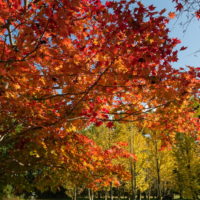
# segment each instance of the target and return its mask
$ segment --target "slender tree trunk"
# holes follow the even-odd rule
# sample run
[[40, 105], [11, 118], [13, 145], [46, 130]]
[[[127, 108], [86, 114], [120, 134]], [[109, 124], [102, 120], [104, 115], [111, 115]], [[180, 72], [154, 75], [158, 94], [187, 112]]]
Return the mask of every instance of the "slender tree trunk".
[[[136, 164], [137, 163], [133, 162], [132, 158], [130, 158], [130, 165], [131, 181], [131, 200], [134, 200], [136, 195], [135, 192], [136, 194]], [[134, 153], [134, 135], [133, 130], [130, 130], [130, 137], [129, 141], [130, 145], [130, 153]]]
[[148, 194], [148, 200], [150, 200], [151, 193], [151, 189], [149, 189]]
[[137, 199], [140, 200], [141, 200], [141, 192], [142, 191], [138, 190], [137, 195]]
[[125, 190], [125, 188], [123, 188], [123, 199], [126, 199]]
[[133, 167], [132, 160], [130, 160], [130, 165], [131, 179], [131, 200], [134, 200], [135, 198], [134, 184], [134, 176]]
[[182, 200], [183, 199], [182, 192], [181, 190], [180, 192], [180, 200]]
[[110, 183], [110, 200], [113, 200], [113, 192], [112, 183]]
[[91, 197], [92, 195], [92, 200], [96, 199], [95, 198], [95, 194], [93, 190], [91, 190], [91, 195], [92, 193]]
[[101, 198], [101, 194], [100, 191], [97, 192], [98, 198], [98, 200], [102, 199]]
[[160, 177], [160, 169], [158, 165], [158, 159], [156, 159], [157, 165], [157, 196], [158, 200], [161, 200], [161, 191], [160, 182], [161, 184]]
[[[112, 181], [110, 184], [110, 200], [113, 200], [113, 194], [112, 185]], [[111, 146], [111, 131], [109, 131], [109, 149]]]
[[89, 200], [93, 200], [94, 198], [94, 194], [93, 190], [89, 189], [88, 190], [88, 196]]
[[75, 186], [74, 190], [73, 194], [74, 192], [73, 196], [73, 200], [77, 200], [77, 193], [76, 188]]
[[105, 200], [108, 200], [108, 193], [109, 192], [105, 191]]
[[91, 189], [88, 189], [88, 196], [89, 200], [93, 200], [91, 198]]
[[155, 144], [156, 158], [156, 166], [157, 180], [157, 199], [160, 200], [161, 200], [161, 187], [160, 172], [160, 168], [158, 154], [158, 148], [157, 139], [154, 140]]
[[143, 197], [144, 195], [144, 200], [147, 200], [147, 196], [145, 191], [144, 193]]
[[192, 195], [192, 199], [194, 200], [199, 199], [196, 197], [199, 197], [195, 195], [195, 190], [194, 192], [192, 180], [191, 178], [192, 176], [191, 166], [191, 162], [189, 154], [189, 149], [187, 152], [188, 162], [187, 166], [189, 177], [190, 185], [189, 183], [191, 193]]
[[118, 194], [117, 192], [118, 196], [118, 200], [121, 200], [121, 194], [120, 187], [118, 187]]

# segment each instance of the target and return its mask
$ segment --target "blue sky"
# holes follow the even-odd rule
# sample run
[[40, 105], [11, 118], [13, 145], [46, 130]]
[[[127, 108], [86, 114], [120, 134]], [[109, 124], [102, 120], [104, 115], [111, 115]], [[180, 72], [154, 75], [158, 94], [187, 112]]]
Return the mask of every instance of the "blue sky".
[[[182, 42], [178, 47], [185, 46], [189, 47], [184, 51], [183, 51], [178, 54], [179, 60], [178, 62], [173, 64], [174, 67], [183, 67], [187, 65], [199, 67], [200, 65], [200, 20], [194, 19], [190, 24], [187, 29], [187, 30], [184, 34], [183, 32], [184, 28], [180, 25], [180, 23], [186, 21], [186, 16], [182, 16], [181, 15], [177, 21], [177, 18], [170, 20], [170, 22], [168, 26], [171, 32], [170, 31], [170, 36], [173, 37], [179, 38]], [[153, 4], [158, 10], [165, 8], [169, 11], [166, 12], [174, 11], [174, 5], [171, 0], [142, 0], [142, 1], [145, 5], [149, 5]], [[199, 51], [199, 54], [194, 52]]]

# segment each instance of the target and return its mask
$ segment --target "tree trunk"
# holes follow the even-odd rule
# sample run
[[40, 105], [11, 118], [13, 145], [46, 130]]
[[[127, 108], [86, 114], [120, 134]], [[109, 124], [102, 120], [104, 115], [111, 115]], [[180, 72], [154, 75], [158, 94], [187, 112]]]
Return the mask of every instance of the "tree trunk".
[[145, 194], [143, 196], [144, 200], [147, 200], [147, 196], [145, 191], [143, 194]]
[[138, 200], [141, 200], [141, 194], [140, 190], [138, 190], [137, 197]]
[[158, 145], [157, 147], [158, 143], [157, 145], [157, 139], [155, 139], [155, 143], [156, 157], [156, 166], [157, 180], [157, 199], [160, 200], [161, 200], [161, 187], [160, 172], [160, 168], [158, 154]]
[[88, 196], [89, 200], [93, 200], [91, 198], [91, 189], [88, 189]]
[[77, 196], [76, 187], [74, 189], [73, 200], [77, 200]]
[[98, 198], [98, 200], [102, 199], [101, 198], [101, 194], [100, 191], [97, 192]]
[[149, 189], [148, 194], [148, 200], [150, 200], [151, 190], [152, 189]]
[[121, 194], [120, 187], [116, 188], [119, 190], [117, 190], [118, 200], [121, 200]]
[[[136, 193], [135, 195], [136, 189], [136, 164], [132, 159], [131, 157], [130, 159], [130, 165], [131, 181], [131, 200], [135, 200], [135, 199]], [[129, 141], [130, 147], [130, 153], [132, 153], [133, 155], [134, 151], [134, 135], [133, 130], [130, 130], [130, 137]]]
[[91, 194], [92, 200], [96, 199], [95, 198], [95, 194], [93, 190], [91, 190]]
[[182, 191], [180, 191], [180, 200], [183, 200]]
[[113, 192], [112, 183], [110, 183], [110, 200], [113, 200]]
[[105, 200], [108, 200], [108, 193], [109, 192], [105, 191]]

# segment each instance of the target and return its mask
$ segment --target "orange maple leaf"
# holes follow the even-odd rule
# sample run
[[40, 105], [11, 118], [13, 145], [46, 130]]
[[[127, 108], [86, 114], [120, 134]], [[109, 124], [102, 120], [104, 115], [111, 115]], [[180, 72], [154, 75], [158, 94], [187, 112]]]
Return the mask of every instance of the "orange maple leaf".
[[177, 15], [173, 12], [170, 12], [168, 15], [169, 18], [174, 19], [176, 16]]

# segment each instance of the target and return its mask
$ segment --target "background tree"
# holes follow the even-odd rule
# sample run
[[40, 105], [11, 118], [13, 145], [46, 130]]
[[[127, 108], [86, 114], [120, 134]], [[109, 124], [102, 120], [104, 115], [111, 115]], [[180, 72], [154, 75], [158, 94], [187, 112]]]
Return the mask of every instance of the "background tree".
[[186, 135], [188, 134], [177, 133], [176, 139], [176, 143], [174, 145], [173, 149], [173, 153], [175, 158], [175, 162], [174, 173], [176, 182], [177, 190], [178, 190], [180, 194], [180, 198], [198, 199], [198, 195], [200, 187], [199, 172], [199, 162], [200, 164], [199, 155], [199, 145], [197, 141], [196, 143], [193, 137]]
[[173, 173], [174, 162], [171, 151], [170, 150], [168, 146], [163, 146], [161, 136], [160, 138], [160, 133], [156, 132], [153, 132], [149, 130], [149, 133], [147, 137], [148, 153], [149, 157], [148, 158], [150, 163], [149, 166], [148, 172], [150, 173], [151, 179], [151, 184], [152, 190], [153, 192], [157, 191], [156, 192], [157, 199], [160, 199], [168, 193], [170, 193], [173, 187]]

